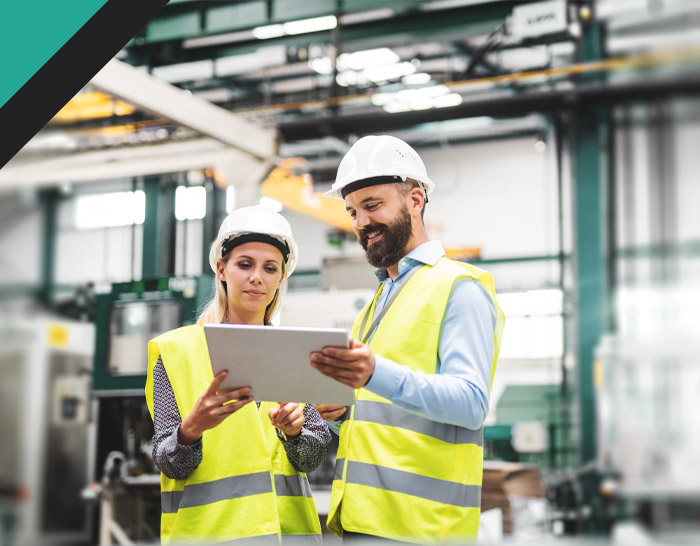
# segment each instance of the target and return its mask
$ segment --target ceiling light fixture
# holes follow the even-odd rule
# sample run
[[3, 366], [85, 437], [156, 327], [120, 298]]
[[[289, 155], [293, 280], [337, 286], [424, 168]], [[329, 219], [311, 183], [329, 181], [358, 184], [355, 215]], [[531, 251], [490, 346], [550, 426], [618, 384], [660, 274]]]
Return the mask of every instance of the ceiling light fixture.
[[417, 69], [414, 65], [409, 62], [402, 62], [383, 66], [378, 66], [366, 68], [363, 73], [366, 78], [373, 82], [390, 81], [388, 80], [396, 79], [415, 73]]
[[282, 24], [284, 32], [289, 35], [295, 35], [334, 29], [337, 25], [337, 17], [331, 15], [288, 22]]
[[361, 70], [372, 67], [394, 64], [400, 62], [400, 57], [395, 52], [388, 48], [376, 48], [378, 49], [365, 50], [341, 54], [338, 58], [338, 65], [341, 70]]
[[274, 24], [254, 28], [251, 32], [254, 37], [261, 40], [282, 37], [280, 36], [284, 36], [285, 32], [282, 24]]
[[431, 80], [431, 75], [424, 72], [420, 72], [409, 75], [402, 78], [402, 83], [406, 85], [421, 85], [429, 83]]
[[463, 101], [463, 97], [456, 93], [452, 93], [439, 97], [433, 98], [433, 105], [437, 108], [452, 107], [460, 105]]
[[326, 75], [333, 73], [333, 68], [331, 60], [329, 57], [319, 57], [308, 60], [308, 66], [313, 70], [319, 74]]

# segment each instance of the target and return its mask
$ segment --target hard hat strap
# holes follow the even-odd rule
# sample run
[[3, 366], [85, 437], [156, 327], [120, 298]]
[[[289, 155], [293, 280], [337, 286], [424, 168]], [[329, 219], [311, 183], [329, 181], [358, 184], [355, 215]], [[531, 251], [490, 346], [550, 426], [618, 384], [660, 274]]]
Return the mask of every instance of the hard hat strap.
[[346, 185], [346, 186], [341, 189], [341, 194], [344, 199], [349, 194], [360, 189], [376, 185], [401, 182], [405, 181], [405, 177], [388, 175], [390, 176], [382, 176], [372, 177], [356, 181]]
[[237, 246], [250, 242], [261, 242], [269, 244], [279, 249], [283, 256], [284, 262], [287, 262], [290, 252], [288, 244], [272, 236], [266, 234], [250, 232], [233, 238], [234, 239], [229, 238], [224, 241], [222, 245], [221, 257], [222, 258]]

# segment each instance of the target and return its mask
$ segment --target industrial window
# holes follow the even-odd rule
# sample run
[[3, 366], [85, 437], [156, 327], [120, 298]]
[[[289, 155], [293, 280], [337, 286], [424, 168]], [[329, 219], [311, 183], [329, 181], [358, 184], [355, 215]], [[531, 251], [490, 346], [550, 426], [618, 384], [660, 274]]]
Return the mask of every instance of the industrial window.
[[506, 317], [506, 325], [503, 336], [500, 354], [500, 358], [509, 359], [541, 359], [562, 357], [563, 351], [563, 299], [561, 290], [555, 289], [546, 289], [521, 292], [503, 293], [497, 295], [498, 301]]
[[92, 195], [80, 195], [75, 198], [75, 224], [78, 229], [91, 229], [122, 226], [137, 224], [143, 224], [145, 217], [145, 195], [142, 190], [119, 192]]
[[233, 212], [236, 208], [237, 200], [236, 189], [234, 185], [229, 185], [226, 189], [226, 210], [227, 214]]
[[190, 187], [182, 186], [177, 186], [175, 196], [175, 215], [178, 220], [195, 220], [204, 218], [206, 214], [206, 189], [202, 186], [194, 186]]

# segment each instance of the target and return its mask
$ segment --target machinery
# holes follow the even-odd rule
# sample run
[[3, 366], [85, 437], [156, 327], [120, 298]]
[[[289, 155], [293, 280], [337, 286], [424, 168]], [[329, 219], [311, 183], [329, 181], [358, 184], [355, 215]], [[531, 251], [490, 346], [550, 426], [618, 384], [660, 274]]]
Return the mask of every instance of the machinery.
[[91, 507], [81, 502], [80, 491], [93, 474], [95, 461], [89, 447], [94, 440], [95, 433], [93, 408], [90, 402], [90, 376], [94, 345], [94, 328], [91, 324], [42, 315], [18, 317], [14, 312], [11, 320], [7, 320], [0, 334], [0, 373], [3, 379], [0, 385], [0, 427], [3, 431], [4, 446], [0, 453], [0, 489], [9, 494], [3, 498], [3, 515], [0, 535], [3, 544], [15, 542], [20, 545], [75, 543], [89, 540], [92, 529]]
[[157, 541], [159, 536], [160, 506], [160, 485], [159, 472], [151, 459], [153, 427], [144, 396], [147, 368], [147, 348], [149, 340], [166, 331], [195, 322], [198, 310], [206, 300], [200, 300], [211, 291], [211, 277], [180, 277], [112, 284], [109, 292], [95, 297], [95, 353], [92, 382], [96, 419], [96, 430], [94, 451], [99, 471], [95, 473], [96, 481], [84, 490], [84, 497], [99, 500], [100, 512], [99, 544], [125, 544], [133, 540]]

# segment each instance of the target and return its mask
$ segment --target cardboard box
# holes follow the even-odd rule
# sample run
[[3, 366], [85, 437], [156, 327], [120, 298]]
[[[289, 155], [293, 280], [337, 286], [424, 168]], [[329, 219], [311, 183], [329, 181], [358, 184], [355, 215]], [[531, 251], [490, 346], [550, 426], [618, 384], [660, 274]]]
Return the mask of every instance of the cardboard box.
[[482, 488], [482, 512], [499, 507], [503, 514], [503, 534], [522, 536], [528, 536], [546, 533], [548, 526], [546, 492], [541, 482], [539, 468], [515, 463], [485, 461]]

